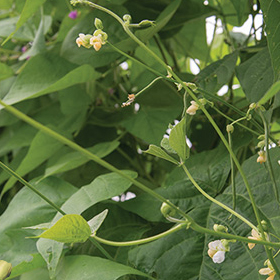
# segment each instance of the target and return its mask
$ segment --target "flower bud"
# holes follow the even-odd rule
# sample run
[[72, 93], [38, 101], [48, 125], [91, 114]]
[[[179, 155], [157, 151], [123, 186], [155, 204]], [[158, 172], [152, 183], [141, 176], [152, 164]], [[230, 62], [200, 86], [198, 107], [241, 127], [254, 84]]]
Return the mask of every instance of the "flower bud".
[[257, 147], [261, 149], [264, 148], [265, 144], [265, 140], [261, 140], [263, 141], [258, 142]]
[[0, 279], [3, 280], [10, 276], [12, 268], [12, 267], [11, 263], [9, 263], [3, 260], [0, 260]]
[[231, 134], [234, 130], [234, 126], [231, 124], [230, 124], [226, 126], [226, 130], [229, 134], [231, 131]]
[[213, 231], [219, 232], [223, 232], [227, 233], [228, 232], [228, 228], [227, 227], [222, 225], [214, 224], [213, 229], [215, 230]]
[[142, 20], [138, 25], [139, 27], [144, 28], [152, 26], [155, 26], [155, 22], [154, 21], [146, 20]]
[[251, 103], [249, 107], [250, 110], [254, 109], [256, 107], [256, 103]]
[[194, 83], [189, 82], [185, 82], [185, 85], [191, 89], [193, 91], [194, 91], [198, 88], [197, 87]]
[[95, 18], [94, 24], [96, 28], [97, 29], [103, 30], [101, 29], [103, 29], [103, 25], [101, 20], [97, 18]]
[[264, 231], [267, 231], [268, 229], [268, 225], [266, 221], [264, 220], [262, 220], [261, 223], [262, 226]]

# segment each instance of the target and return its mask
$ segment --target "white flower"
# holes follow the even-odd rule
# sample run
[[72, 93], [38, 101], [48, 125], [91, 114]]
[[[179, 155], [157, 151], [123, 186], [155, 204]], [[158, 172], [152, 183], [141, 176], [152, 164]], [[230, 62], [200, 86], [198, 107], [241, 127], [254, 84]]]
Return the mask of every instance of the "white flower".
[[214, 263], [222, 263], [225, 259], [225, 252], [229, 250], [224, 246], [223, 241], [226, 241], [224, 240], [216, 240], [214, 241], [209, 243], [208, 246], [209, 247], [208, 254], [212, 259]]
[[97, 51], [101, 48], [103, 43], [102, 40], [102, 36], [100, 33], [99, 35], [91, 37], [90, 42], [90, 43], [94, 48]]
[[81, 46], [88, 48], [92, 47], [91, 46], [90, 43], [89, 43], [92, 36], [93, 35], [88, 34], [84, 35], [86, 34], [80, 33], [78, 39], [77, 37], [76, 42], [79, 48]]

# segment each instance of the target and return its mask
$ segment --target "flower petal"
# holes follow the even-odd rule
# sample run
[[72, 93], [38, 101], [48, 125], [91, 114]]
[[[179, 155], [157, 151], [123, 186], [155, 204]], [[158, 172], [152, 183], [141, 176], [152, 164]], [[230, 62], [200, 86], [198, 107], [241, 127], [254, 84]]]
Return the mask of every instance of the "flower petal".
[[212, 259], [214, 263], [222, 263], [225, 259], [225, 251], [218, 251], [213, 257]]

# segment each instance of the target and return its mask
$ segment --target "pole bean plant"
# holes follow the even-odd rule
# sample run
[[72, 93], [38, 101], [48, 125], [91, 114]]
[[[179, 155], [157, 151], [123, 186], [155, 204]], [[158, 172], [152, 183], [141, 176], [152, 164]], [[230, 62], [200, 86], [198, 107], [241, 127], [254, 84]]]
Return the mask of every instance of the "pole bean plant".
[[97, 0], [93, 2], [85, 0], [0, 0], [0, 168], [0, 216], [0, 279], [37, 280], [112, 280], [116, 279], [191, 280], [225, 280], [280, 279], [280, 80], [280, 0]]

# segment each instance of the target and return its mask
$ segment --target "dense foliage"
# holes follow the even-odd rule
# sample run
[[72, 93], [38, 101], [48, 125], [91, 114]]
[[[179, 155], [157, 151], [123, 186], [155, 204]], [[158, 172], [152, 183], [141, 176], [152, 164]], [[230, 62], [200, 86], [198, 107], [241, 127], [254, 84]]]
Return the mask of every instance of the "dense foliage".
[[[273, 279], [279, 277], [280, 202], [280, 153], [279, 149], [280, 127], [279, 111], [280, 103], [280, 0], [145, 0], [141, 1], [125, 0], [74, 1], [62, 0], [0, 0], [0, 36], [1, 40], [0, 85], [0, 181], [1, 185], [0, 226], [0, 279], [7, 279], [34, 280], [94, 279], [101, 280], [125, 279], [200, 280]], [[251, 24], [249, 33], [245, 34], [237, 28], [246, 22]]]

